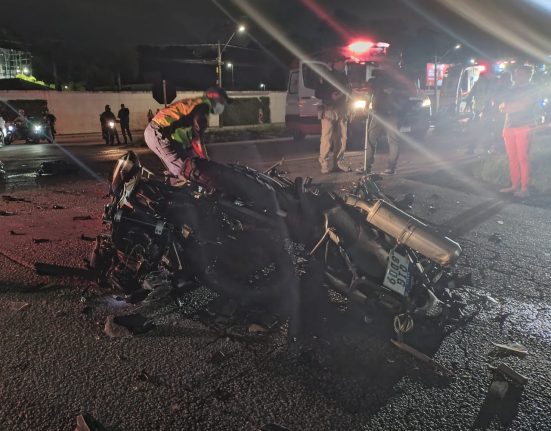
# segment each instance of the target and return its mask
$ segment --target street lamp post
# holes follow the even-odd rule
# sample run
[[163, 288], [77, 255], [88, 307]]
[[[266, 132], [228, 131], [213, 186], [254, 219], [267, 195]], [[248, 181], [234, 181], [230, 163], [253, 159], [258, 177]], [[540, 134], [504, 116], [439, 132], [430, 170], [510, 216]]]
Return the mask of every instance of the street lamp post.
[[220, 41], [217, 42], [217, 60], [218, 82], [218, 86], [222, 87], [222, 55], [224, 51], [233, 38], [237, 33], [242, 33], [246, 31], [245, 25], [240, 25], [232, 34], [227, 41], [222, 47]]
[[438, 113], [439, 105], [438, 79], [438, 69], [439, 59], [442, 60], [451, 52], [459, 49], [463, 46], [461, 44], [457, 44], [446, 51], [442, 56], [438, 57], [436, 52], [434, 58], [434, 87], [435, 109], [434, 113]]

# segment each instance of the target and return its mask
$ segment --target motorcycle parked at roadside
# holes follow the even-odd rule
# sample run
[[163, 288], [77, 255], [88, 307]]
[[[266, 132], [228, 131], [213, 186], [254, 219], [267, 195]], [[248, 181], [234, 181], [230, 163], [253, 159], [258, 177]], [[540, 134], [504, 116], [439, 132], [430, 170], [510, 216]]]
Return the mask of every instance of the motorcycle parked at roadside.
[[177, 188], [153, 177], [142, 167], [136, 154], [131, 151], [117, 161], [110, 187], [111, 202], [105, 208], [104, 221], [109, 225], [109, 234], [98, 236], [90, 261], [90, 268], [97, 272], [99, 283], [125, 292], [131, 300], [171, 295], [181, 289], [187, 290], [203, 286], [245, 301], [272, 301], [294, 302], [304, 278], [313, 270], [325, 279], [315, 289], [332, 289], [361, 304], [381, 306], [400, 318], [405, 316], [409, 319], [446, 317], [453, 308], [453, 297], [448, 290], [449, 272], [461, 253], [459, 245], [397, 207], [381, 192], [371, 177], [364, 177], [353, 191], [342, 196], [332, 193], [320, 193], [310, 187], [310, 180], [299, 178], [293, 181], [273, 168], [264, 173], [236, 164], [226, 165], [209, 162], [219, 172], [221, 188], [209, 193], [200, 185], [187, 181]]
[[105, 141], [106, 145], [114, 145], [115, 140], [116, 136], [116, 122], [113, 120], [109, 120], [103, 125], [102, 132], [102, 136]]
[[18, 140], [24, 140], [26, 144], [39, 144], [43, 139], [51, 143], [52, 141], [48, 126], [39, 121], [34, 120], [31, 116], [24, 123], [20, 122], [14, 122], [6, 123], [6, 134], [4, 137], [4, 144], [9, 145]]

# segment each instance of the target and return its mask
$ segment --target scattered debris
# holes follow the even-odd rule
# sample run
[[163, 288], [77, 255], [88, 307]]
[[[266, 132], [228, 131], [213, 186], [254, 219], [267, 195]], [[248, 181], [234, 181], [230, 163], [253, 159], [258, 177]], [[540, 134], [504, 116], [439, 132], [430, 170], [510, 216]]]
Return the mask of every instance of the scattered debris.
[[83, 234], [82, 234], [80, 238], [81, 240], [91, 242], [93, 242], [97, 239], [94, 237], [90, 237]]
[[8, 308], [13, 311], [17, 312], [21, 311], [30, 306], [30, 304], [26, 302], [20, 301], [7, 301]]
[[518, 343], [505, 344], [501, 344], [493, 342], [491, 342], [496, 348], [509, 352], [517, 354], [522, 356], [526, 356], [528, 352], [528, 349], [522, 345]]
[[91, 416], [87, 414], [77, 416], [76, 421], [77, 425], [74, 431], [106, 431], [105, 427], [102, 425]]
[[453, 376], [454, 374], [451, 370], [440, 364], [433, 359], [421, 352], [405, 343], [391, 339], [390, 341], [397, 347], [407, 353], [427, 364], [436, 370], [444, 373], [449, 376]]
[[502, 238], [500, 234], [498, 233], [493, 233], [493, 234], [489, 236], [488, 241], [489, 241], [495, 244], [498, 244], [502, 242]]
[[113, 315], [108, 315], [106, 321], [104, 328], [104, 333], [108, 336], [112, 338], [130, 337], [132, 334], [129, 329], [123, 326], [115, 324]]
[[528, 381], [528, 379], [505, 364], [501, 363], [497, 367], [496, 372], [509, 379], [514, 383], [518, 385], [524, 386]]
[[431, 204], [432, 205], [429, 205], [428, 209], [430, 213], [435, 213], [439, 210]]
[[10, 235], [15, 236], [21, 236], [26, 234], [24, 233], [19, 233], [13, 230], [10, 230]]
[[260, 428], [260, 431], [290, 431], [289, 429], [281, 425], [272, 423], [270, 423], [265, 425]]
[[263, 310], [256, 310], [249, 312], [246, 318], [248, 322], [258, 324], [268, 330], [272, 330], [277, 326], [280, 321], [280, 317], [272, 313], [267, 312]]
[[109, 315], [106, 320], [104, 331], [109, 337], [123, 337], [145, 333], [154, 328], [153, 322], [139, 314], [128, 314], [130, 315], [117, 316]]
[[499, 301], [498, 301], [494, 298], [488, 294], [484, 296], [484, 298], [491, 302], [495, 304], [499, 304]]
[[32, 239], [33, 243], [38, 244], [52, 242], [48, 239], [42, 238], [34, 238]]
[[504, 221], [500, 220], [498, 220], [497, 223], [501, 225], [505, 224], [504, 223]]
[[90, 271], [86, 269], [58, 265], [39, 262], [36, 262], [34, 265], [35, 270], [39, 275], [48, 276], [56, 276], [77, 277], [87, 279], [94, 279], [94, 274]]
[[248, 330], [249, 333], [267, 333], [268, 331], [269, 330], [265, 327], [261, 325], [256, 323], [253, 323], [249, 325]]
[[31, 201], [24, 198], [17, 198], [10, 195], [2, 195], [2, 199], [7, 202], [20, 202], [31, 203]]
[[73, 174], [77, 173], [79, 169], [76, 165], [68, 163], [64, 160], [58, 160], [56, 161], [43, 162], [37, 172], [38, 176], [48, 175]]
[[66, 208], [60, 205], [54, 204], [52, 207], [52, 209], [61, 210], [59, 209], [64, 209]]
[[404, 210], [408, 210], [412, 209], [415, 201], [415, 194], [411, 193], [407, 193], [401, 200], [396, 202], [396, 206], [401, 209]]
[[89, 215], [84, 215], [86, 216], [75, 216], [73, 217], [73, 221], [80, 220], [92, 220], [93, 218], [93, 217]]
[[12, 216], [17, 214], [14, 212], [2, 210], [0, 210], [0, 216]]

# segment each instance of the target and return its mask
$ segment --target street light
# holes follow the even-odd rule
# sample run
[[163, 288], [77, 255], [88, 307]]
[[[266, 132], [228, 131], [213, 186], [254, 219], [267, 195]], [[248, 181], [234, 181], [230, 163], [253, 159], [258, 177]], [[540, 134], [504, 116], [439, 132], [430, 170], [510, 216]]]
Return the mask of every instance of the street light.
[[243, 33], [246, 31], [246, 27], [243, 25], [239, 25], [226, 42], [222, 47], [219, 40], [217, 44], [218, 52], [217, 58], [218, 74], [218, 86], [222, 87], [222, 54], [228, 45], [236, 34], [237, 33]]
[[24, 67], [22, 71], [24, 73], [22, 74], [29, 75], [30, 73], [30, 71], [28, 67]]
[[259, 86], [260, 90], [264, 91], [266, 87], [267, 86], [263, 83], [260, 83]]
[[438, 67], [439, 57], [441, 61], [442, 60], [453, 51], [456, 51], [462, 48], [461, 44], [458, 43], [452, 47], [445, 52], [442, 56], [438, 57], [438, 56], [435, 52], [434, 61], [434, 86], [435, 108], [435, 113], [437, 113], [439, 108], [439, 104], [438, 83]]
[[234, 90], [234, 64], [230, 62], [229, 61], [226, 65], [227, 69], [229, 69], [231, 70], [231, 74], [232, 90]]

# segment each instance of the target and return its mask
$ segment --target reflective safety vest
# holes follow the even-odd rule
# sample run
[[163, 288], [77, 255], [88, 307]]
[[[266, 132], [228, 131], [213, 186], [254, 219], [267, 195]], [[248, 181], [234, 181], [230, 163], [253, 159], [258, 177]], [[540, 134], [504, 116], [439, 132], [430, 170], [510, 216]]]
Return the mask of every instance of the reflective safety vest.
[[[197, 98], [183, 99], [175, 102], [165, 108], [161, 109], [154, 117], [152, 121], [160, 127], [167, 127], [176, 121], [191, 114], [196, 107], [202, 104], [207, 104], [211, 109], [211, 101], [206, 97], [199, 97]], [[192, 126], [181, 127], [173, 131], [171, 135], [172, 140], [183, 144], [186, 149], [191, 147], [192, 133]]]

